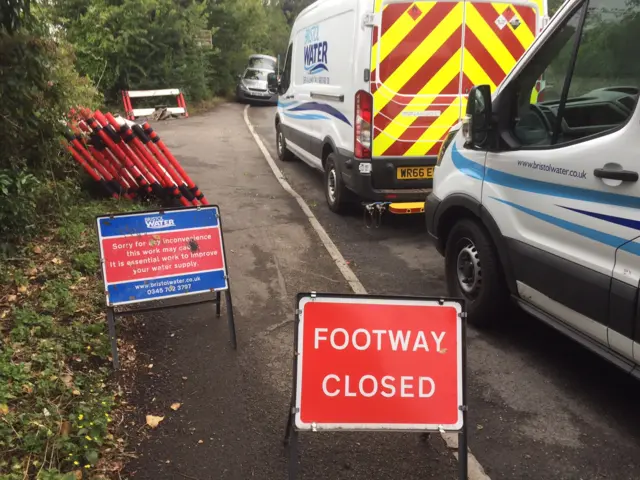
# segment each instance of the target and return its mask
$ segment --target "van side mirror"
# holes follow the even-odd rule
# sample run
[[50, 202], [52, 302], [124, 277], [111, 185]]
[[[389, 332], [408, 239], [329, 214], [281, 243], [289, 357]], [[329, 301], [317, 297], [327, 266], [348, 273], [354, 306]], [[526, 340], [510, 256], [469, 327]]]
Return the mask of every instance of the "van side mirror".
[[482, 147], [486, 145], [492, 125], [492, 119], [493, 115], [492, 108], [491, 90], [489, 85], [474, 86], [469, 93], [466, 112], [466, 116], [463, 120], [463, 133], [467, 145], [475, 147]]
[[278, 89], [279, 83], [277, 74], [274, 72], [268, 74], [267, 79], [268, 87], [270, 91], [277, 91]]

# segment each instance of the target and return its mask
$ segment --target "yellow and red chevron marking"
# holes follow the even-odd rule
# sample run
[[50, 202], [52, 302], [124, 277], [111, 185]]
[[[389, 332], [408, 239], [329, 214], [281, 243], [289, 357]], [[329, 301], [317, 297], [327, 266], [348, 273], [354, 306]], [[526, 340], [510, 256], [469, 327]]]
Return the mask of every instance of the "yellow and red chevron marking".
[[371, 90], [374, 97], [374, 133], [373, 156], [414, 156], [435, 155], [447, 131], [459, 120], [466, 102], [466, 94], [473, 85], [488, 84], [493, 88], [498, 85], [533, 41], [537, 31], [537, 12], [532, 7], [514, 6], [506, 3], [466, 2], [442, 2], [428, 1], [385, 4], [382, 0], [376, 0], [376, 8], [382, 11], [380, 28], [374, 28], [371, 73]]

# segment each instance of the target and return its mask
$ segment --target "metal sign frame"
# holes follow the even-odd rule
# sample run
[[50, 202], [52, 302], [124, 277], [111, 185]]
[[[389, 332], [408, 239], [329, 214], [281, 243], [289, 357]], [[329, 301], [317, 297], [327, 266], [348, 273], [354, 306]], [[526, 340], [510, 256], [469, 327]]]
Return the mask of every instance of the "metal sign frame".
[[[421, 433], [438, 432], [452, 432], [459, 435], [458, 452], [466, 452], [468, 443], [467, 420], [467, 356], [466, 325], [466, 305], [464, 300], [446, 297], [421, 297], [347, 294], [331, 294], [311, 292], [298, 294], [296, 302], [294, 329], [293, 376], [292, 395], [283, 444], [289, 448], [289, 480], [297, 479], [298, 465], [298, 432], [307, 432], [363, 431], [410, 432]], [[455, 308], [458, 320], [457, 337], [457, 359], [458, 409], [460, 413], [458, 422], [453, 425], [415, 424], [354, 424], [350, 423], [330, 424], [304, 423], [301, 419], [302, 370], [303, 354], [304, 305], [312, 302], [364, 304], [426, 306]], [[460, 480], [467, 480], [468, 470], [468, 456], [458, 454]]]
[[[96, 222], [102, 274], [105, 288], [107, 311], [107, 319], [114, 369], [118, 370], [120, 365], [118, 354], [115, 322], [117, 317], [122, 317], [163, 310], [206, 303], [212, 303], [216, 305], [216, 318], [221, 316], [222, 295], [224, 291], [230, 339], [233, 349], [237, 349], [237, 342], [229, 276], [221, 213], [218, 205], [169, 208], [128, 213], [96, 215]], [[102, 243], [103, 238], [102, 233], [101, 220], [128, 217], [135, 217], [155, 215], [159, 216], [177, 212], [203, 211], [212, 210], [216, 215], [222, 261], [222, 273], [224, 277], [224, 285], [218, 288], [203, 289], [195, 291], [133, 300], [114, 303], [110, 301], [109, 296], [104, 254]], [[138, 304], [152, 302], [161, 302], [172, 299], [196, 295], [204, 295], [211, 292], [215, 297], [199, 301], [173, 305], [167, 305], [142, 308], [134, 308]], [[124, 310], [115, 310], [119, 306], [134, 307]], [[129, 234], [134, 237], [140, 234], [133, 232]], [[172, 275], [172, 276], [189, 275], [189, 273]], [[198, 275], [198, 271], [191, 274]], [[155, 279], [148, 279], [149, 283]], [[150, 235], [146, 231], [145, 236]]]
[[[228, 289], [228, 280], [226, 254], [224, 246], [220, 213], [219, 207], [215, 205], [204, 206], [184, 207], [168, 209], [152, 210], [142, 212], [124, 213], [109, 215], [98, 215], [96, 219], [103, 279], [105, 290], [107, 306], [115, 306], [135, 304], [181, 297], [209, 292], [223, 291]], [[204, 212], [211, 211], [215, 214], [217, 225], [207, 225], [184, 229], [177, 228], [174, 232], [184, 232], [187, 236], [189, 231], [199, 229], [214, 228], [218, 229], [218, 239], [221, 251], [222, 268], [215, 271], [222, 272], [224, 283], [221, 287], [207, 288], [191, 291], [182, 291], [176, 290], [174, 294], [118, 301], [112, 301], [109, 294], [109, 286], [116, 284], [137, 281], [133, 279], [122, 282], [108, 282], [107, 275], [107, 269], [102, 241], [109, 238], [130, 237], [134, 239], [141, 235], [145, 237], [153, 235], [153, 231], [138, 232], [134, 230], [125, 232], [118, 236], [103, 236], [103, 228], [102, 221], [123, 218], [139, 219], [140, 217], [159, 216], [174, 213], [190, 214], [192, 212]], [[184, 274], [162, 275], [156, 277], [137, 280], [147, 283], [159, 281], [167, 277], [187, 276], [189, 272]], [[165, 234], [175, 230], [164, 229], [159, 234]], [[193, 276], [209, 272], [193, 272]]]

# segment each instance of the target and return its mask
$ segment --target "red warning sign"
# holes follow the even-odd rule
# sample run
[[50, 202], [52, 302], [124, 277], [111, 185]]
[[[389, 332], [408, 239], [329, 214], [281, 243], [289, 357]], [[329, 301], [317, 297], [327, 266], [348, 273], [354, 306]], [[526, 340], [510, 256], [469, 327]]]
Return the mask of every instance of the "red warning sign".
[[295, 427], [299, 430], [437, 430], [459, 431], [463, 424], [463, 328], [461, 303], [453, 301], [395, 299], [363, 296], [328, 296], [302, 295], [299, 300], [297, 340]]

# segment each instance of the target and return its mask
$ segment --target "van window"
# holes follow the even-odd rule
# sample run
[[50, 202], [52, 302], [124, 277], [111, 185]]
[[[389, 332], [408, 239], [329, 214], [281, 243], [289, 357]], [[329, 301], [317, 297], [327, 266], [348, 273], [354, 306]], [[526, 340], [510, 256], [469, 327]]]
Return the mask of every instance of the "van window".
[[289, 88], [291, 83], [291, 77], [292, 55], [292, 48], [293, 44], [290, 44], [287, 50], [284, 68], [282, 75], [280, 86], [282, 93], [286, 92]]
[[267, 81], [268, 74], [269, 72], [265, 70], [249, 69], [247, 69], [244, 76], [245, 79], [252, 80]]
[[[632, 61], [636, 56], [635, 51], [640, 41], [640, 2], [628, 2], [624, 0], [585, 0], [571, 15], [530, 61], [515, 81], [516, 101], [512, 112], [514, 120], [513, 132], [523, 146], [536, 147], [561, 146], [611, 132], [627, 123], [635, 111], [640, 91], [640, 62]], [[532, 97], [531, 93], [537, 81], [542, 75], [546, 84], [540, 96]]]
[[254, 57], [249, 60], [248, 68], [270, 70], [275, 71], [276, 67], [276, 62], [270, 59], [258, 57]]

